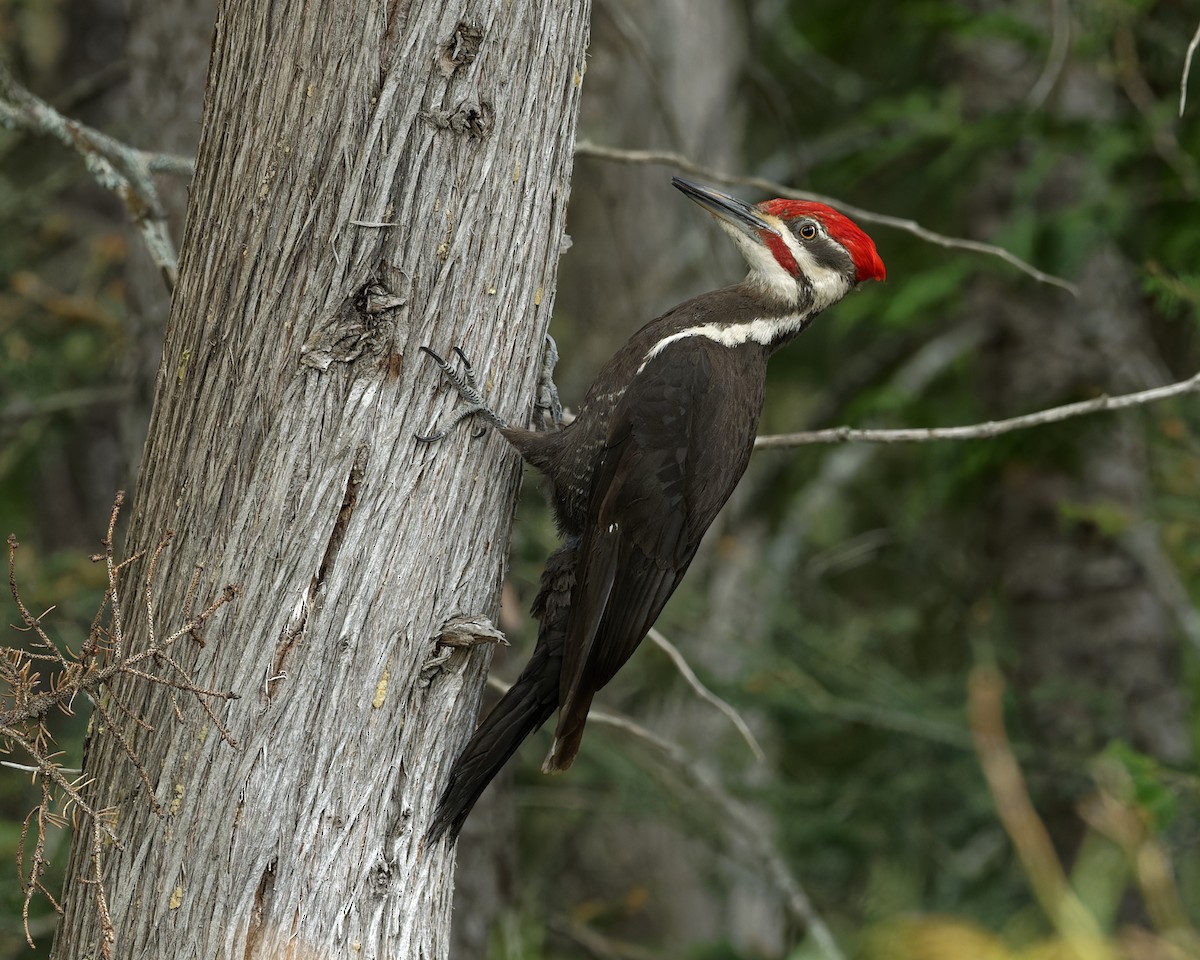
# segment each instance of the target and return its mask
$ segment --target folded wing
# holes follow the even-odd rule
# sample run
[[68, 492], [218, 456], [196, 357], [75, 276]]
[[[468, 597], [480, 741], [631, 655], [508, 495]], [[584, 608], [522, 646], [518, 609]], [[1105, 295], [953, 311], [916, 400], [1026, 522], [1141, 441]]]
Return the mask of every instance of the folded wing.
[[591, 699], [631, 656], [682, 579], [705, 533], [745, 470], [761, 410], [761, 387], [755, 403], [721, 392], [718, 383], [744, 383], [745, 379], [713, 377], [713, 365], [730, 362], [730, 352], [696, 336], [671, 345], [670, 351], [689, 351], [687, 362], [662, 363], [656, 356], [634, 381], [612, 415], [603, 459], [595, 474], [587, 524], [581, 539], [576, 581], [571, 601], [560, 683], [561, 704], [556, 737], [545, 769], [560, 770], [569, 766], [577, 753]]

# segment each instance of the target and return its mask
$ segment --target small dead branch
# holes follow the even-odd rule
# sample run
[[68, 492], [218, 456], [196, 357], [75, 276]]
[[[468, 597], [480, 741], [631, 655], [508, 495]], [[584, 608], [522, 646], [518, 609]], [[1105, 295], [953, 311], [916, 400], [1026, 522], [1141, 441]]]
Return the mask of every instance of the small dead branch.
[[1191, 393], [1200, 393], [1200, 372], [1186, 380], [1138, 392], [1114, 396], [1104, 395], [1095, 398], [1006, 419], [964, 426], [898, 429], [862, 429], [845, 426], [813, 431], [761, 436], [755, 440], [755, 449], [789, 447], [813, 444], [842, 443], [852, 441], [882, 443], [926, 442], [930, 441], [990, 439], [1008, 433], [1095, 413], [1120, 410], [1154, 403]]
[[765, 762], [766, 756], [761, 746], [741, 714], [729, 703], [714, 693], [702, 683], [677, 647], [655, 628], [651, 628], [647, 636], [656, 645], [665, 652], [675, 667], [699, 697], [709, 703], [728, 718], [748, 746], [758, 762]]
[[1188, 45], [1181, 77], [1180, 90], [1179, 115], [1182, 119], [1186, 108], [1187, 90], [1192, 62], [1197, 48], [1200, 44], [1200, 23], [1197, 28]]
[[1123, 19], [1116, 24], [1113, 39], [1114, 62], [1117, 78], [1128, 97], [1143, 118], [1154, 150], [1177, 175], [1185, 191], [1194, 197], [1200, 190], [1200, 172], [1193, 157], [1182, 147], [1172, 123], [1166, 122], [1159, 112], [1159, 100], [1153, 88], [1142, 72], [1134, 30], [1129, 20]]
[[1078, 288], [1067, 280], [1042, 271], [1004, 248], [983, 242], [949, 236], [935, 232], [910, 219], [872, 212], [824, 195], [796, 190], [785, 185], [762, 177], [731, 175], [704, 166], [677, 152], [656, 150], [625, 150], [601, 146], [580, 140], [575, 147], [575, 156], [628, 164], [655, 164], [675, 167], [680, 170], [720, 184], [748, 186], [778, 197], [821, 202], [836, 208], [857, 220], [898, 229], [937, 246], [979, 253], [999, 258], [1037, 281], [1062, 288], [1076, 297], [1079, 293]]
[[1032, 804], [1023, 774], [1010, 746], [1004, 726], [1002, 703], [1004, 683], [995, 667], [982, 666], [974, 669], [969, 680], [969, 717], [978, 757], [1001, 822], [1012, 843], [1041, 908], [1063, 941], [1071, 945], [1076, 956], [1090, 960], [1112, 960], [1112, 954], [1094, 917], [1072, 889], [1045, 826]]
[[589, 721], [620, 730], [635, 739], [654, 748], [673, 770], [680, 774], [693, 789], [720, 814], [720, 820], [748, 846], [750, 860], [766, 873], [770, 881], [781, 894], [790, 918], [811, 935], [818, 954], [828, 960], [845, 960], [845, 955], [788, 864], [779, 851], [777, 844], [747, 806], [728, 793], [716, 776], [703, 767], [678, 744], [654, 734], [627, 718], [593, 709], [589, 714]]
[[169, 290], [173, 290], [177, 276], [177, 256], [169, 232], [165, 213], [153, 180], [153, 174], [164, 173], [192, 177], [195, 163], [186, 158], [137, 150], [79, 122], [65, 117], [20, 84], [0, 61], [0, 124], [51, 136], [79, 154], [96, 182], [118, 196], [140, 233]]
[[1051, 0], [1051, 11], [1052, 39], [1046, 64], [1034, 85], [1027, 96], [1026, 101], [1031, 110], [1041, 109], [1057, 83], [1064, 67], [1070, 48], [1070, 13], [1067, 0]]
[[[9, 535], [9, 587], [21, 621], [13, 629], [32, 635], [27, 648], [0, 647], [0, 680], [6, 687], [0, 697], [0, 743], [7, 752], [18, 748], [32, 760], [29, 764], [4, 764], [31, 773], [41, 792], [41, 798], [24, 822], [18, 853], [18, 875], [24, 893], [23, 914], [26, 938], [33, 947], [28, 908], [35, 894], [44, 894], [57, 912], [62, 909], [42, 883], [47, 865], [46, 831], [72, 821], [79, 830], [81, 817], [91, 835], [88, 882], [94, 885], [103, 938], [101, 956], [110, 957], [115, 936], [102, 883], [102, 854], [105, 842], [121, 846], [112, 826], [115, 811], [95, 808], [84, 795], [89, 779], [68, 779], [67, 774], [80, 772], [62, 766], [59, 755], [49, 748], [53, 741], [47, 723], [53, 711], [71, 715], [75, 699], [81, 694], [91, 702], [101, 722], [94, 728], [115, 739], [135, 771], [155, 812], [162, 813], [151, 779], [125, 729], [129, 723], [148, 732], [153, 728], [126, 705], [112, 685], [117, 678], [165, 688], [173, 698], [181, 692], [195, 699], [228, 745], [237, 746], [229, 730], [217, 717], [210, 701], [234, 699], [236, 694], [199, 685], [170, 649], [183, 637], [199, 638], [198, 631], [218, 610], [236, 598], [237, 588], [229, 584], [197, 614], [192, 609], [200, 572], [192, 573], [183, 624], [163, 637], [157, 619], [155, 586], [159, 563], [173, 536], [169, 530], [149, 555], [141, 595], [147, 616], [146, 641], [136, 652], [130, 650], [121, 600], [122, 578], [146, 551], [119, 561], [112, 546], [124, 495], [118, 492], [111, 512], [102, 551], [91, 559], [106, 564], [107, 589], [78, 654], [51, 639], [43, 624], [51, 609], [35, 615], [25, 602], [18, 586], [15, 557], [20, 544]], [[46, 677], [34, 669], [34, 664], [49, 664]]]
[[[1106, 837], [1120, 848], [1130, 866], [1148, 916], [1159, 938], [1175, 948], [1180, 956], [1193, 957], [1200, 955], [1200, 934], [1192, 924], [1176, 881], [1175, 868], [1164, 846], [1153, 833], [1145, 809], [1138, 804], [1135, 786], [1126, 770], [1118, 763], [1102, 758], [1093, 765], [1093, 775], [1098, 791], [1080, 804], [1079, 811], [1082, 818], [1093, 830]], [[1165, 949], [1162, 955], [1170, 956]]]
[[671, 955], [655, 950], [651, 950], [636, 944], [618, 940], [568, 916], [549, 917], [546, 924], [549, 930], [570, 941], [595, 960], [664, 960]]
[[1079, 812], [1086, 825], [1120, 849], [1139, 891], [1154, 930], [1127, 923], [1118, 933], [1106, 929], [1075, 891], [1028, 793], [1028, 788], [1005, 731], [1003, 715], [1004, 680], [996, 667], [981, 665], [973, 670], [968, 681], [968, 711], [977, 754], [1000, 821], [1011, 841], [1041, 909], [1056, 930], [1059, 953], [1085, 960], [1115, 960], [1119, 957], [1185, 958], [1198, 956], [1200, 935], [1187, 915], [1168, 854], [1151, 829], [1147, 811], [1137, 802], [1134, 781], [1122, 764], [1103, 756], [1092, 765], [1098, 791], [1080, 803]]
[[[740, 839], [749, 849], [747, 860], [756, 868], [762, 870], [782, 896], [788, 914], [797, 925], [808, 931], [816, 947], [817, 954], [827, 960], [846, 960], [828, 926], [813, 905], [806, 892], [779, 851], [777, 845], [755, 818], [751, 810], [729, 793], [718, 779], [678, 744], [651, 732], [627, 717], [592, 708], [588, 715], [589, 722], [615, 729], [650, 747], [695, 790], [696, 794], [718, 812], [720, 822], [727, 827], [731, 838]], [[488, 677], [488, 686], [503, 694], [510, 686], [494, 677]]]

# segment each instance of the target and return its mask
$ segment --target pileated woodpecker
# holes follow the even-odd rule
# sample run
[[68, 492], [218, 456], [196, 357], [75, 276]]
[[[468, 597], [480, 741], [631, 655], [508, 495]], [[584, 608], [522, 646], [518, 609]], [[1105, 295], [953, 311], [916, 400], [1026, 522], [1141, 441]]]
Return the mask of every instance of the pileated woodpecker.
[[430, 828], [431, 841], [447, 833], [455, 838], [477, 798], [522, 741], [559, 709], [554, 741], [543, 770], [564, 771], [576, 758], [592, 698], [632, 655], [681, 581], [705, 533], [741, 477], [750, 458], [763, 403], [767, 358], [806, 328], [816, 315], [866, 280], [884, 280], [886, 271], [871, 239], [847, 217], [820, 203], [778, 199], [752, 206], [716, 190], [675, 177], [672, 184], [712, 214], [744, 255], [750, 272], [743, 282], [687, 300], [635, 332], [599, 372], [575, 419], [561, 429], [541, 432], [510, 426], [488, 409], [466, 365], [465, 375], [424, 347], [467, 401], [453, 421], [476, 412], [490, 420], [526, 460], [545, 475], [564, 544], [549, 557], [533, 611], [541, 624], [535, 651], [519, 677], [480, 726], [456, 762]]

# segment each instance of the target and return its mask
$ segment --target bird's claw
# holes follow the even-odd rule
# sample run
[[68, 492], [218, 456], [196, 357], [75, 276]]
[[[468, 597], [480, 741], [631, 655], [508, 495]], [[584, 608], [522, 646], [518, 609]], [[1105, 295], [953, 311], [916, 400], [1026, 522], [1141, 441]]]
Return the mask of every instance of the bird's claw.
[[[427, 346], [422, 345], [419, 349], [434, 361], [445, 377], [458, 391], [461, 401], [451, 415], [449, 420], [441, 429], [426, 435], [414, 434], [414, 438], [421, 443], [430, 444], [444, 439], [453, 427], [468, 417], [478, 414], [496, 426], [506, 426], [506, 422], [490, 409], [475, 379], [473, 366], [463, 350], [457, 346], [452, 347], [463, 368], [461, 373], [450, 363]], [[482, 428], [472, 436], [476, 440], [484, 435], [486, 428]]]
[[535, 408], [542, 413], [538, 420], [544, 422], [546, 415], [549, 415], [550, 429], [557, 429], [563, 426], [563, 409], [553, 377], [553, 374], [559, 358], [559, 353], [556, 342], [551, 335], [547, 332], [542, 357], [542, 365], [539, 376]]

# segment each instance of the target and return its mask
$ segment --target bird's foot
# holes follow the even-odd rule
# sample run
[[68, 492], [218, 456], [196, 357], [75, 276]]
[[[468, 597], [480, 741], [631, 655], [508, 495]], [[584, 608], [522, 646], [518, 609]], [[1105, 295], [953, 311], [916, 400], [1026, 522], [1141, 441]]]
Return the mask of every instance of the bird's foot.
[[554, 338], [547, 332], [542, 357], [542, 364], [538, 381], [535, 408], [538, 412], [538, 426], [545, 426], [548, 417], [550, 429], [558, 429], [564, 426], [564, 412], [553, 376], [559, 357], [559, 352]]
[[[452, 428], [470, 416], [479, 415], [495, 426], [506, 427], [507, 423], [489, 407], [475, 379], [472, 365], [463, 351], [457, 347], [453, 348], [464, 369], [460, 373], [453, 365], [426, 346], [421, 346], [420, 350], [430, 357], [441, 370], [446, 379], [458, 390], [461, 400], [444, 425], [428, 435], [415, 434], [415, 439], [422, 443], [433, 443], [444, 439]], [[474, 437], [483, 436], [482, 428]]]

